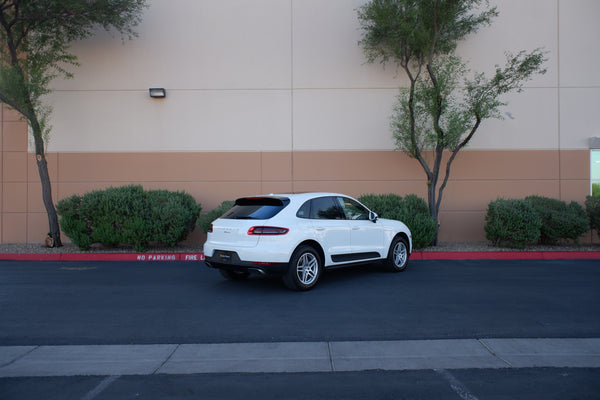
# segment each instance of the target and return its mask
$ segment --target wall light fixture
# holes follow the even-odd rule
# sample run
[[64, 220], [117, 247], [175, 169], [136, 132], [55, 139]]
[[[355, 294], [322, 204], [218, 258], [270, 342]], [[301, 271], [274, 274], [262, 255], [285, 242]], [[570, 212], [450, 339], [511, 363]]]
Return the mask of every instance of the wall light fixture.
[[165, 98], [166, 96], [166, 90], [163, 88], [149, 88], [149, 93], [150, 97], [155, 98]]

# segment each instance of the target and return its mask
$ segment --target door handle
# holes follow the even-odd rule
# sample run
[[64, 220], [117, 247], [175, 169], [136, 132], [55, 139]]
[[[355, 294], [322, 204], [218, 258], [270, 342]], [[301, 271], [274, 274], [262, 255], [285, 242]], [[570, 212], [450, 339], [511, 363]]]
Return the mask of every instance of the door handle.
[[316, 227], [315, 229], [318, 231], [323, 231], [326, 229], [323, 227]]

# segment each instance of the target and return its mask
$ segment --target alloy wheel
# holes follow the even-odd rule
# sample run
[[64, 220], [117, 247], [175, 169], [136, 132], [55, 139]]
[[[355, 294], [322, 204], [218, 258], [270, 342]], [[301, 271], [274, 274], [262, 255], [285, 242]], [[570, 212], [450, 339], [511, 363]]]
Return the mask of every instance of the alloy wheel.
[[298, 278], [301, 283], [305, 285], [310, 285], [317, 279], [319, 267], [317, 258], [311, 253], [307, 252], [302, 255], [299, 259], [296, 266], [296, 270]]

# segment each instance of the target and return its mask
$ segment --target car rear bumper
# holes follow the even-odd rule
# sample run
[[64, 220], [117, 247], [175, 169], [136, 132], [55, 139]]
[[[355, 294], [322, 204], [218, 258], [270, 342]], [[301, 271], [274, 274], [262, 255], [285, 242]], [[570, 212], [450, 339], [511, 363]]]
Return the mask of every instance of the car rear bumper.
[[208, 256], [205, 258], [205, 262], [209, 267], [240, 272], [256, 272], [263, 275], [282, 275], [286, 273], [288, 269], [288, 263], [258, 262], [242, 261], [236, 251], [213, 250], [213, 256]]

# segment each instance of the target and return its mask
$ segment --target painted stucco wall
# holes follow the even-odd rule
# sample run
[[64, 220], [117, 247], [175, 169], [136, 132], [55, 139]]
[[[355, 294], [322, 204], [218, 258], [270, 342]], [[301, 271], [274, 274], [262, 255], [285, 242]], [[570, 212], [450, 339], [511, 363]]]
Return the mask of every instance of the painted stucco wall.
[[[46, 99], [54, 107], [52, 136], [48, 148], [55, 201], [68, 195], [111, 185], [141, 182], [146, 186], [188, 190], [208, 210], [221, 201], [243, 195], [279, 191], [337, 190], [356, 195], [369, 192], [425, 193], [424, 175], [417, 163], [395, 150], [388, 122], [399, 87], [407, 84], [403, 74], [390, 65], [366, 64], [358, 41], [362, 38], [355, 12], [364, 0], [152, 0], [134, 41], [122, 42], [119, 37], [103, 32], [72, 47], [81, 64], [73, 79], [53, 81], [54, 93]], [[508, 95], [504, 120], [485, 120], [469, 148], [458, 156], [443, 205], [441, 240], [483, 240], [483, 218], [488, 202], [499, 196], [522, 197], [533, 193], [582, 202], [589, 189], [589, 137], [600, 135], [593, 118], [600, 106], [600, 77], [596, 71], [600, 56], [596, 41], [600, 33], [594, 17], [600, 14], [600, 3], [596, 0], [494, 0], [501, 15], [492, 24], [462, 42], [458, 49], [474, 71], [492, 72], [495, 64], [503, 64], [504, 52], [543, 47], [548, 51], [547, 73], [527, 83], [524, 92]], [[14, 112], [2, 112], [1, 242], [42, 241], [47, 229], [35, 164], [27, 150], [26, 127]], [[165, 87], [166, 99], [150, 99], [149, 87]], [[197, 233], [191, 240], [203, 240]]]

